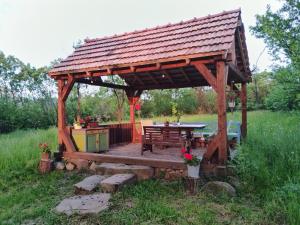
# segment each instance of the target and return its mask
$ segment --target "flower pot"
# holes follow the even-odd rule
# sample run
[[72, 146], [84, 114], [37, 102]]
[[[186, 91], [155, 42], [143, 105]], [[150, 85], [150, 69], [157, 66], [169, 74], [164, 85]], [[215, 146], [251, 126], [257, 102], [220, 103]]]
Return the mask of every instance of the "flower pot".
[[49, 160], [51, 155], [51, 153], [43, 152], [42, 151], [41, 158], [43, 160]]
[[196, 166], [193, 166], [187, 165], [188, 173], [188, 177], [195, 178], [199, 178], [199, 176], [200, 164]]

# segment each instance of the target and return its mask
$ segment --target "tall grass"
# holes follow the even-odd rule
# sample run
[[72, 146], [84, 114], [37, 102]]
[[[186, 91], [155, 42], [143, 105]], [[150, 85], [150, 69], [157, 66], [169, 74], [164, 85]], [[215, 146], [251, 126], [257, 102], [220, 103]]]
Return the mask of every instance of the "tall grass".
[[[158, 224], [151, 219], [156, 216], [161, 219], [161, 223], [172, 224], [182, 224], [181, 217], [191, 216], [192, 224], [199, 224], [202, 220], [204, 224], [214, 224], [216, 217], [221, 224], [289, 224], [293, 225], [300, 224], [300, 112], [287, 113], [277, 112], [261, 111], [257, 112], [249, 112], [248, 137], [240, 147], [239, 153], [235, 161], [242, 186], [239, 198], [221, 203], [219, 199], [213, 200], [201, 195], [192, 198], [186, 198], [183, 192], [178, 191], [179, 187], [175, 186], [172, 188], [164, 184], [158, 185], [155, 180], [144, 184], [142, 183], [133, 188], [129, 188], [124, 202], [131, 198], [135, 205], [128, 212], [128, 207], [124, 206], [117, 208], [95, 217], [89, 224], [99, 223], [104, 224], [129, 224], [128, 219], [137, 220], [134, 216], [138, 215], [140, 223], [149, 221]], [[72, 185], [84, 176], [80, 174], [54, 172], [44, 176], [37, 173], [37, 166], [40, 153], [38, 147], [39, 142], [48, 142], [53, 150], [57, 148], [56, 127], [46, 130], [36, 130], [18, 131], [8, 134], [0, 135], [0, 221], [13, 221], [8, 224], [18, 224], [25, 219], [41, 219], [43, 224], [66, 224], [69, 219], [55, 214], [51, 209], [65, 196], [71, 196], [73, 190]], [[181, 120], [185, 122], [216, 121], [216, 115], [184, 115]], [[228, 120], [240, 120], [240, 113], [228, 114]], [[156, 121], [175, 120], [175, 118], [160, 117], [152, 119]], [[154, 196], [150, 200], [145, 202], [145, 198], [138, 196], [138, 193], [148, 196]], [[231, 215], [226, 221], [222, 221], [225, 214]], [[158, 195], [149, 194], [152, 187]], [[166, 194], [168, 191], [178, 193], [173, 195]], [[76, 224], [78, 218], [76, 217], [71, 219]], [[226, 207], [230, 207], [229, 211], [224, 212]], [[168, 215], [174, 215], [168, 219]], [[205, 223], [204, 218], [209, 219]]]
[[257, 112], [254, 117], [250, 117], [248, 128], [248, 136], [246, 141], [241, 147], [237, 160], [238, 170], [240, 177], [244, 184], [243, 189], [244, 193], [249, 193], [260, 199], [260, 203], [264, 206], [267, 214], [272, 218], [280, 223], [300, 224], [300, 132], [300, 112], [284, 113], [280, 112], [274, 113]]
[[57, 137], [56, 128], [51, 128], [47, 130], [22, 130], [16, 131], [12, 133], [0, 135], [0, 171], [13, 170], [17, 170], [31, 167], [37, 164], [40, 152], [38, 147], [39, 143], [43, 142], [47, 142], [53, 150], [57, 147]]

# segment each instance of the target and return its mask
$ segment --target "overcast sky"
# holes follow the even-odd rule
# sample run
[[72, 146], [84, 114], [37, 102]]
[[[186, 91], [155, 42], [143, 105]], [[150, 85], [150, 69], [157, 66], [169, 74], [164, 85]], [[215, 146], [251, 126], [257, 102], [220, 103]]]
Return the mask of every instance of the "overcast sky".
[[[266, 9], [266, 5], [269, 4], [274, 8], [278, 8], [280, 3], [275, 0], [225, 0], [136, 0], [28, 0], [0, 0], [0, 50], [7, 55], [13, 55], [25, 62], [37, 66], [49, 65], [50, 62], [58, 58], [64, 58], [74, 51], [72, 47], [74, 43], [87, 37], [92, 38], [105, 36], [142, 29], [164, 24], [178, 22], [196, 17], [199, 17], [234, 9], [241, 7], [242, 11], [242, 19], [245, 25], [247, 42], [250, 60], [250, 64], [254, 65], [260, 53], [264, 48], [264, 43], [250, 34], [249, 30], [249, 26], [255, 24], [255, 14], [263, 14]], [[258, 64], [259, 70], [269, 69], [271, 64], [271, 59], [266, 50]]]

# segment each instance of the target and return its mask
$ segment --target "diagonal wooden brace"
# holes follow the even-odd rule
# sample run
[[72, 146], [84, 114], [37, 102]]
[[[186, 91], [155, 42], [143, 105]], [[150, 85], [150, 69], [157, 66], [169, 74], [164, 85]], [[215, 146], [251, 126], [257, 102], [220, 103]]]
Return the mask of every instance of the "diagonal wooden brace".
[[205, 64], [198, 62], [191, 62], [191, 64], [195, 66], [195, 67], [198, 71], [201, 75], [202, 74], [205, 79], [212, 88], [216, 91], [217, 91], [217, 80], [216, 78], [211, 72], [205, 65]]

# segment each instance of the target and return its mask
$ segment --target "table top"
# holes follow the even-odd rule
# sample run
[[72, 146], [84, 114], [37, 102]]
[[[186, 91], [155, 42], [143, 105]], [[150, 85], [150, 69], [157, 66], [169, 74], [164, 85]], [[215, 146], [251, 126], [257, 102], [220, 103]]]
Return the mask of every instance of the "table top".
[[194, 129], [201, 129], [206, 127], [206, 124], [169, 124], [169, 126], [165, 126], [164, 124], [155, 124], [157, 125], [145, 126], [148, 127], [170, 127], [179, 128]]

